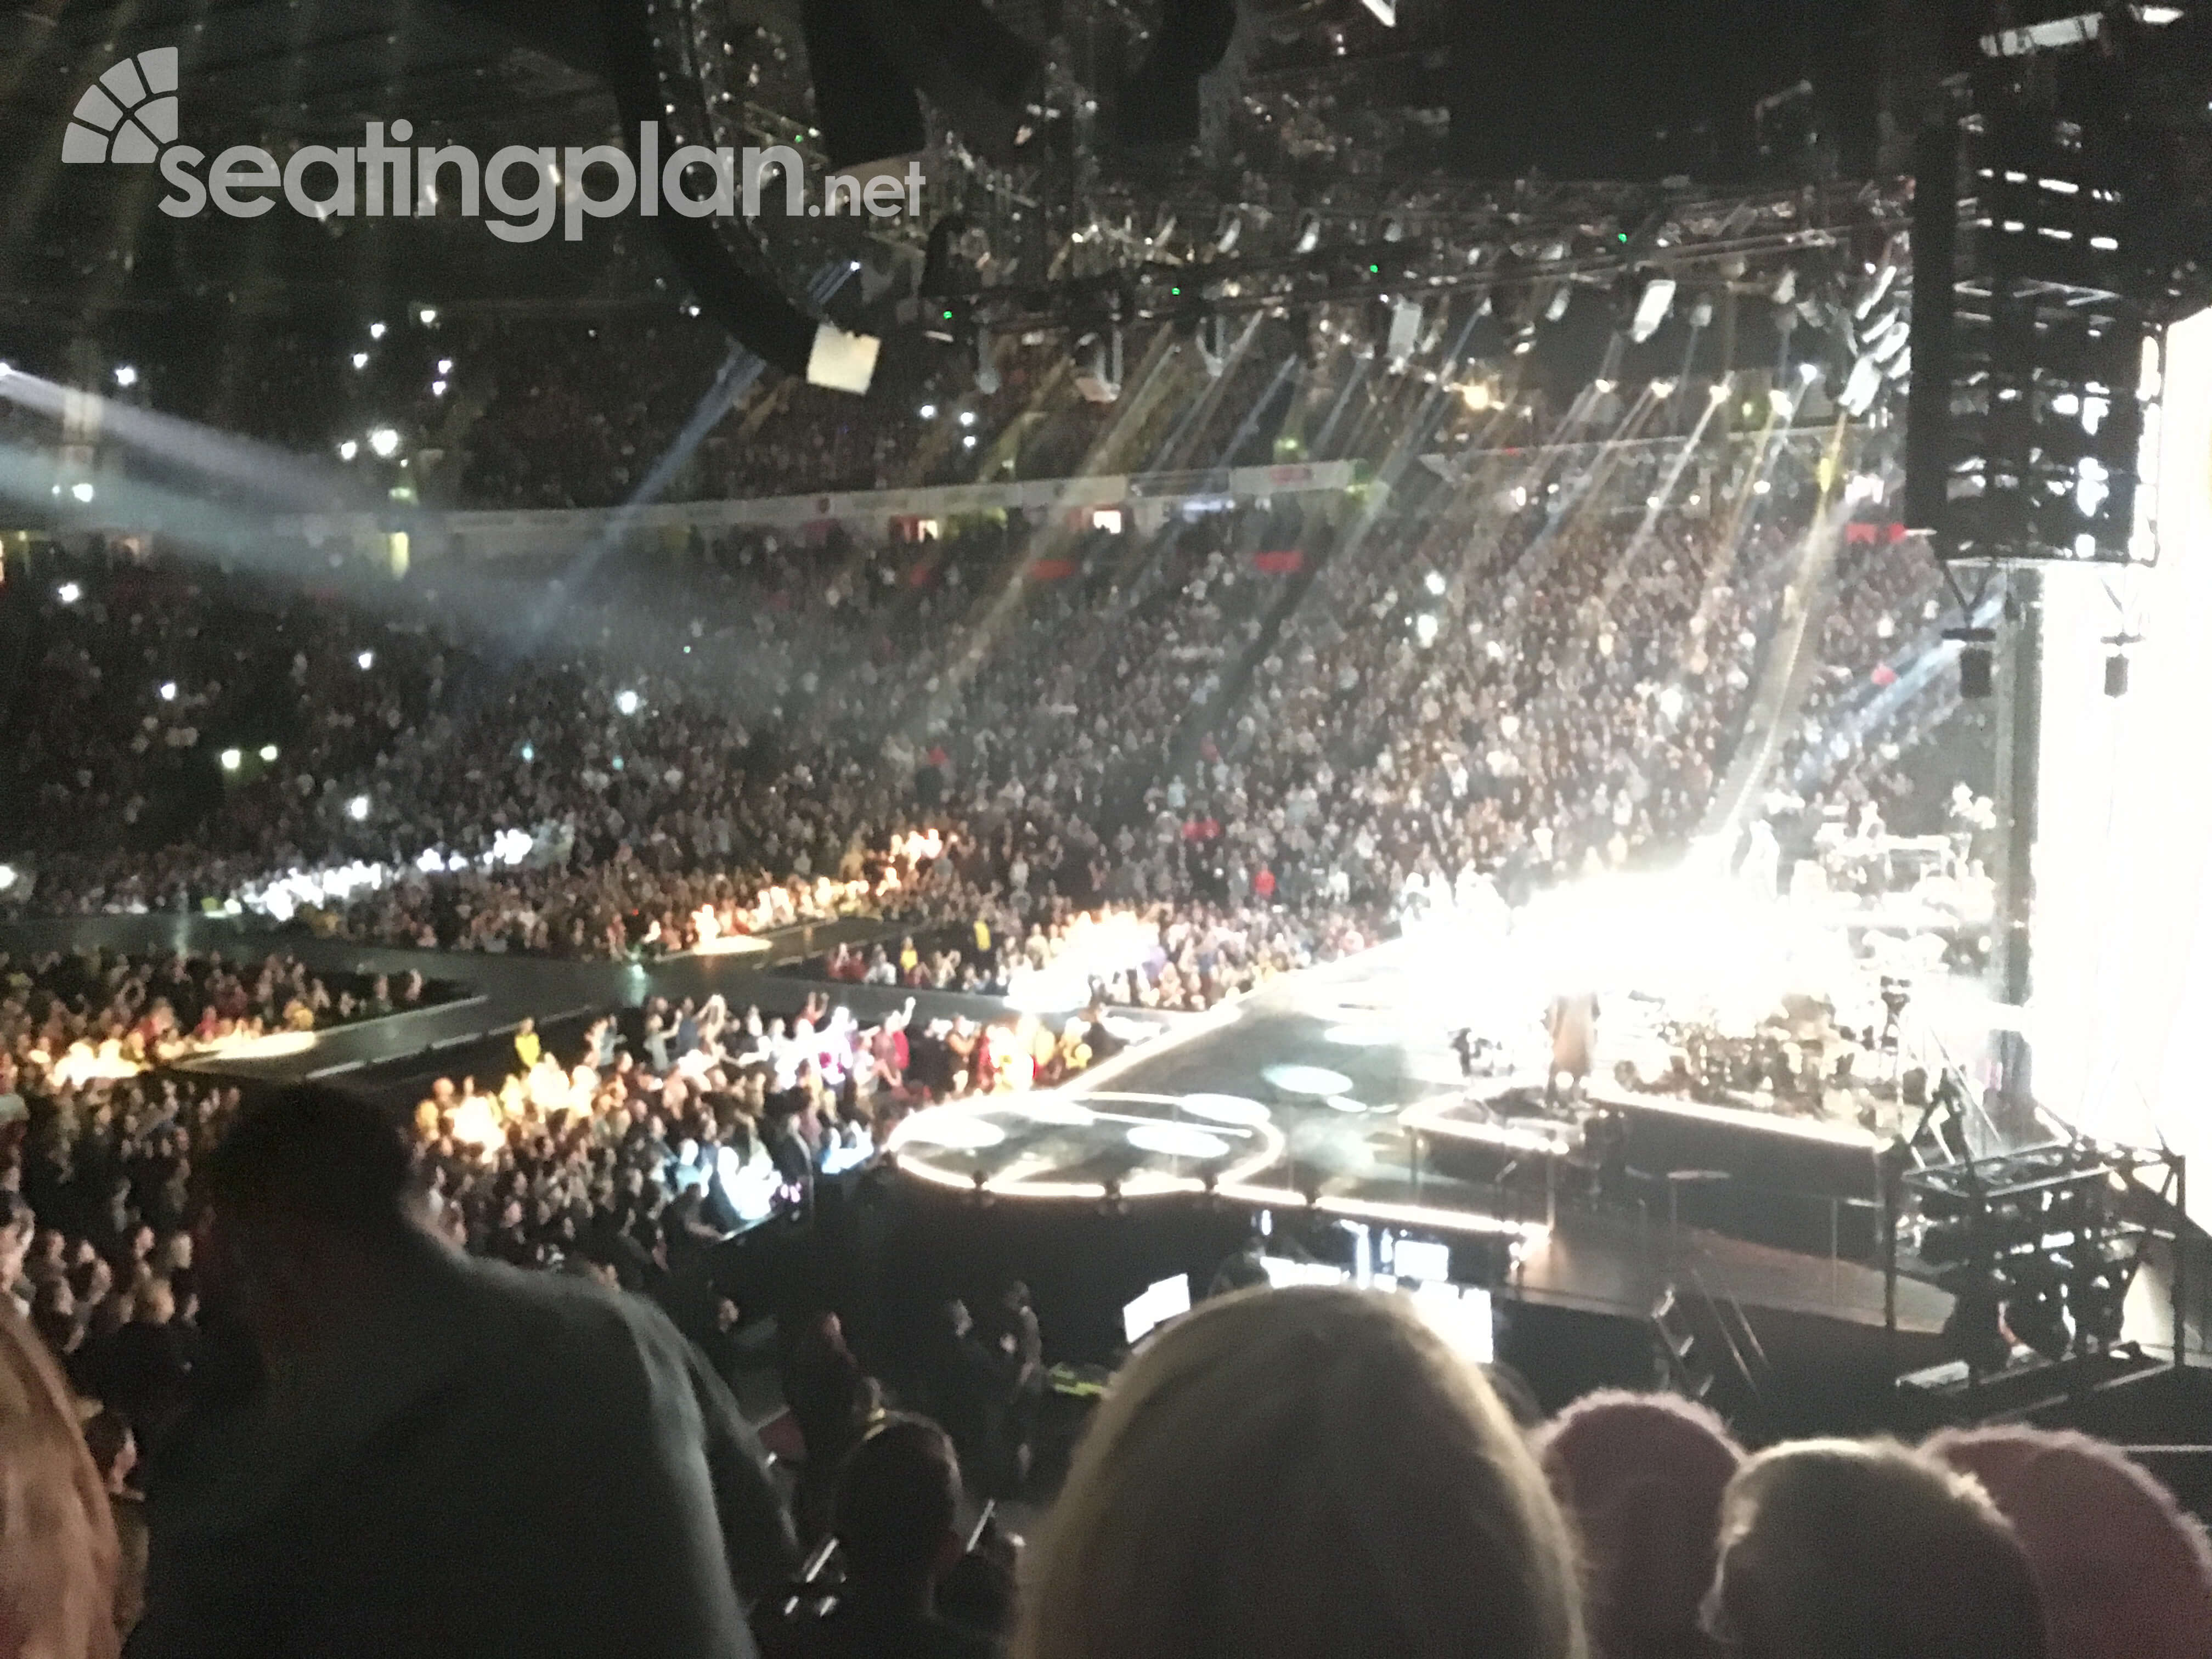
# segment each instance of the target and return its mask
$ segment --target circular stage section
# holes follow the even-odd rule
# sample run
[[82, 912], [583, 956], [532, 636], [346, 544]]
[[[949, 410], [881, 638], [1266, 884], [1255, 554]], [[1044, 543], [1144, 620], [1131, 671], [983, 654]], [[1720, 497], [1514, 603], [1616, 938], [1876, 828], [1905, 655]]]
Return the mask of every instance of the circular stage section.
[[1129, 1198], [1194, 1193], [1247, 1182], [1283, 1157], [1287, 1142], [1265, 1105], [1237, 1097], [1103, 1091], [1079, 1096], [1046, 1094], [982, 1097], [916, 1113], [894, 1132], [889, 1147], [901, 1170], [932, 1184], [1012, 1198]]
[[1263, 1068], [1261, 1077], [1272, 1090], [1289, 1102], [1307, 1105], [1322, 1103], [1334, 1097], [1349, 1095], [1354, 1087], [1352, 1079], [1340, 1073], [1322, 1067], [1279, 1063]]

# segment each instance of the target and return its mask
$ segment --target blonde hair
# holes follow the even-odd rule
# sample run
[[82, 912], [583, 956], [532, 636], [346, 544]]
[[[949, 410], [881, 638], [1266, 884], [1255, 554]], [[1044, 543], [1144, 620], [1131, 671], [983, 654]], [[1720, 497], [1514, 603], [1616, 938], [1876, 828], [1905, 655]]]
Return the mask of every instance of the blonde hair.
[[150, 1274], [137, 1285], [132, 1294], [133, 1317], [152, 1322], [165, 1322], [174, 1318], [177, 1310], [173, 1287], [167, 1278]]
[[1800, 1659], [2044, 1659], [2049, 1644], [2041, 1600], [2024, 1548], [1978, 1482], [1926, 1455], [1890, 1441], [1814, 1440], [1781, 1445], [1749, 1459], [1730, 1484], [1721, 1505], [1720, 1565], [1707, 1608], [1716, 1633], [1747, 1654], [1785, 1653]]
[[1586, 1615], [1593, 1650], [1610, 1659], [1706, 1650], [1698, 1632], [1701, 1606], [1715, 1574], [1717, 1537], [1723, 1497], [1745, 1455], [1718, 1417], [1703, 1407], [1678, 1396], [1602, 1390], [1574, 1402], [1534, 1437], [1540, 1462], [1581, 1542], [1587, 1589]]
[[1163, 1332], [1115, 1383], [1080, 1446], [1067, 1486], [1048, 1522], [1013, 1650], [1016, 1659], [1342, 1659], [1381, 1654], [1424, 1659], [1583, 1659], [1584, 1644], [1569, 1530], [1529, 1450], [1486, 1382], [1400, 1298], [1328, 1287], [1255, 1290], [1209, 1303]]
[[2118, 1448], [2073, 1431], [2003, 1426], [1944, 1431], [1923, 1449], [1978, 1478], [2014, 1526], [2033, 1567], [2051, 1626], [2053, 1659], [2206, 1659], [2212, 1655], [2212, 1545], [2201, 1522], [2183, 1511], [2166, 1486]]
[[113, 1619], [118, 1547], [107, 1497], [80, 1432], [71, 1395], [43, 1344], [6, 1297], [0, 1297], [0, 1638], [9, 1652], [53, 1659], [114, 1659], [119, 1643]]

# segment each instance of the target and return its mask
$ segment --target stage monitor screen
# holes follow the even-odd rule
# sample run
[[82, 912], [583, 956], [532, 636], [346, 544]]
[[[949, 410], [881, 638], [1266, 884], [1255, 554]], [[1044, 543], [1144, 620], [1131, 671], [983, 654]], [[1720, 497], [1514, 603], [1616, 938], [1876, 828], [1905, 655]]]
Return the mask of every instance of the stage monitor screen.
[[1443, 1284], [1450, 1279], [1451, 1250], [1448, 1243], [1400, 1237], [1393, 1246], [1393, 1266], [1397, 1279], [1418, 1280], [1425, 1284]]
[[1188, 1274], [1181, 1274], [1153, 1283], [1145, 1291], [1125, 1305], [1123, 1317], [1126, 1340], [1132, 1347], [1158, 1326], [1189, 1310], [1192, 1306]]
[[1271, 1286], [1276, 1288], [1300, 1285], [1343, 1285], [1351, 1282], [1352, 1275], [1349, 1270], [1324, 1264], [1298, 1261], [1285, 1258], [1262, 1256], [1261, 1262]]
[[1425, 1320], [1465, 1359], [1474, 1364], [1490, 1364], [1496, 1356], [1491, 1295], [1486, 1290], [1437, 1284], [1425, 1284], [1408, 1292]]

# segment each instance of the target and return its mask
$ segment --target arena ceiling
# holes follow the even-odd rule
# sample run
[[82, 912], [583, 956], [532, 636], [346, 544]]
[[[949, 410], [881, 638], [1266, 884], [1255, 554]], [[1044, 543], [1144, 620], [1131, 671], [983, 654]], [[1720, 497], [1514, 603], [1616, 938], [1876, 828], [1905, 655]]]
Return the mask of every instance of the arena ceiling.
[[[371, 119], [410, 118], [420, 142], [467, 143], [484, 155], [508, 143], [561, 145], [605, 142], [617, 130], [616, 102], [597, 72], [609, 18], [635, 0], [535, 7], [518, 0], [33, 0], [0, 20], [0, 197], [9, 206], [0, 244], [0, 319], [76, 323], [104, 311], [221, 306], [265, 310], [323, 306], [374, 288], [385, 303], [422, 297], [443, 304], [616, 304], [668, 299], [670, 268], [650, 237], [596, 233], [575, 245], [501, 246], [441, 220], [315, 223], [276, 212], [249, 223], [170, 221], [154, 212], [151, 170], [63, 167], [58, 141], [79, 94], [120, 57], [167, 45], [179, 48], [185, 135], [210, 155], [228, 143], [255, 143], [281, 155], [297, 144], [347, 142]], [[1334, 191], [1355, 210], [1379, 210], [1399, 185], [1441, 174], [1449, 163], [1454, 103], [1485, 7], [1477, 0], [1401, 0], [1390, 27], [1358, 0], [1257, 0], [1206, 96], [1206, 136], [1195, 163], [1133, 154], [1108, 177], [1049, 167], [955, 180], [953, 209], [991, 226], [1000, 270], [1033, 283], [1080, 270], [1060, 238], [1131, 200], [1191, 198], [1190, 217], [1248, 197], [1274, 207]], [[805, 139], [811, 114], [794, 0], [703, 0], [690, 13], [726, 34], [739, 91], [733, 122], [759, 140]], [[1001, 0], [992, 11], [1018, 33], [1048, 45], [1085, 85], [1108, 83], [1143, 55], [1161, 17], [1160, 0]]]
[[574, 299], [650, 290], [650, 276], [605, 243], [540, 259], [434, 221], [315, 222], [279, 213], [246, 222], [167, 220], [152, 210], [161, 188], [149, 168], [63, 167], [58, 142], [79, 94], [118, 58], [167, 45], [179, 48], [184, 135], [210, 154], [232, 143], [259, 143], [279, 154], [299, 143], [357, 141], [364, 122], [404, 112], [424, 136], [495, 149], [505, 143], [597, 143], [614, 126], [614, 103], [601, 82], [482, 15], [435, 0], [161, 0], [130, 6], [37, 0], [0, 21], [0, 193], [9, 206], [0, 256], [0, 318], [74, 320], [106, 311], [242, 305], [258, 311], [328, 305], [350, 293], [403, 282], [451, 304], [474, 299]]
[[[1742, 202], [1782, 252], [1816, 221], [1849, 236], [1844, 181], [1899, 171], [1876, 118], [1972, 37], [1983, 1], [1679, 0], [1243, 0], [1235, 40], [1205, 84], [1202, 141], [1174, 155], [1103, 143], [1115, 92], [1160, 37], [1164, 0], [996, 0], [993, 15], [1065, 66], [1080, 90], [1067, 133], [1030, 162], [986, 165], [954, 145], [949, 178], [932, 179], [932, 214], [969, 225], [958, 285], [995, 289], [1005, 326], [1123, 313], [1173, 314], [1177, 267], [1208, 266], [1212, 303], [1273, 301], [1267, 266], [1335, 250], [1342, 267], [1300, 272], [1308, 296], [1391, 285], [1383, 245], [1407, 257], [1396, 281], [1465, 287], [1474, 246], [1521, 264], [1650, 254], [1672, 240], [1711, 244]], [[0, 325], [82, 334], [108, 317], [380, 311], [403, 305], [568, 311], [674, 304], [688, 286], [655, 234], [633, 220], [590, 223], [581, 241], [501, 242], [451, 218], [316, 220], [279, 211], [250, 221], [164, 217], [153, 168], [64, 167], [58, 143], [78, 95], [122, 55], [176, 46], [185, 136], [210, 154], [233, 142], [272, 149], [356, 140], [367, 121], [406, 117], [418, 143], [568, 146], [615, 138], [617, 102], [600, 73], [611, 29], [672, 14], [725, 46], [709, 118], [720, 139], [795, 143], [812, 165], [822, 158], [794, 0], [27, 0], [0, 24]], [[832, 257], [921, 268], [920, 230], [840, 240], [789, 225], [766, 228], [738, 255], [789, 295]], [[1802, 74], [1813, 91], [1753, 118], [1752, 102]], [[1632, 96], [1590, 97], [1588, 78], [1599, 72], [1627, 83]]]

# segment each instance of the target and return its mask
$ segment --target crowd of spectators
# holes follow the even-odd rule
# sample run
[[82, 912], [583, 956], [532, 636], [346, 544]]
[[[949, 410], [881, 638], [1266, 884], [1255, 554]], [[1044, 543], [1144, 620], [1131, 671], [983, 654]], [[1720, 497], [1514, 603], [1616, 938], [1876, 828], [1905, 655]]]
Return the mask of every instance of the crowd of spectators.
[[1180, 907], [1164, 901], [1139, 905], [1110, 901], [1079, 912], [1063, 896], [1024, 914], [1001, 901], [981, 901], [973, 932], [921, 949], [908, 933], [896, 945], [842, 946], [803, 967], [834, 981], [969, 993], [1028, 1001], [1026, 988], [1048, 977], [1072, 976], [1068, 983], [1102, 1002], [1117, 1006], [1201, 1012], [1275, 977], [1359, 948], [1351, 928], [1314, 939], [1263, 907], [1231, 909], [1198, 901]]
[[[1917, 1449], [1889, 1441], [1794, 1441], [1751, 1455], [1704, 1408], [1669, 1396], [1600, 1393], [1536, 1421], [1522, 1386], [1492, 1385], [1404, 1297], [1317, 1288], [1226, 1293], [1158, 1333], [1109, 1389], [1022, 1571], [1004, 1528], [965, 1524], [981, 1495], [1021, 1491], [1044, 1343], [1018, 1285], [979, 1322], [957, 1303], [944, 1310], [945, 1349], [888, 1386], [865, 1374], [830, 1314], [792, 1322], [778, 1369], [804, 1455], [795, 1492], [735, 1415], [728, 1385], [740, 1315], [696, 1268], [710, 1234], [693, 1136], [805, 1144], [806, 1119], [834, 1135], [811, 1033], [682, 1006], [651, 1010], [652, 1030], [756, 1060], [641, 1090], [605, 1025], [586, 1035], [602, 1092], [582, 1111], [525, 1114], [492, 1146], [466, 1145], [456, 1102], [426, 1102], [410, 1154], [391, 1119], [363, 1103], [296, 1092], [242, 1109], [234, 1091], [169, 1079], [17, 1080], [6, 1197], [10, 1476], [41, 1490], [2, 1519], [13, 1561], [42, 1564], [7, 1581], [13, 1627], [62, 1632], [52, 1652], [102, 1654], [143, 1618], [137, 1652], [190, 1652], [281, 1620], [364, 1653], [441, 1617], [492, 1644], [507, 1620], [541, 1651], [602, 1651], [601, 1637], [651, 1653], [749, 1605], [756, 1637], [726, 1632], [696, 1651], [810, 1655], [1186, 1656], [1454, 1651], [1647, 1659], [1723, 1652], [1909, 1659], [2203, 1659], [2212, 1626], [2212, 1546], [2154, 1480], [2115, 1449], [2078, 1436], [2013, 1427], [1945, 1432]], [[610, 1354], [632, 1353], [696, 1407], [680, 1413], [613, 1385]], [[544, 1290], [447, 1263], [433, 1237], [540, 1269]], [[650, 1545], [579, 1557], [576, 1528], [641, 1525], [656, 1502]], [[798, 1542], [835, 1538], [833, 1566], [801, 1584]], [[266, 1472], [221, 1471], [257, 1443], [289, 1458]], [[544, 1412], [568, 1453], [550, 1468], [529, 1428]], [[514, 1605], [549, 1593], [556, 1572], [565, 1626]], [[496, 1551], [481, 1546], [483, 1504], [502, 1515]], [[331, 1481], [349, 1504], [325, 1506], [300, 1480]], [[282, 1378], [322, 1403], [297, 1421]], [[543, 1060], [527, 1029], [516, 1040], [525, 1077]]]
[[1146, 938], [1093, 975], [1115, 1002], [1189, 1008], [1376, 938], [1413, 903], [1530, 886], [1666, 856], [1697, 831], [1727, 770], [1765, 645], [1793, 581], [1819, 492], [1786, 453], [1758, 477], [1712, 469], [1662, 500], [1656, 466], [1622, 478], [1505, 459], [1438, 510], [1243, 508], [1115, 533], [1038, 523], [884, 545], [738, 532], [659, 561], [612, 561], [581, 576], [443, 571], [423, 583], [304, 596], [286, 581], [109, 551], [39, 595], [40, 669], [21, 690], [6, 763], [35, 810], [15, 832], [27, 853], [0, 904], [65, 912], [246, 903], [331, 933], [390, 943], [608, 957], [708, 947], [783, 924], [861, 911], [920, 928], [986, 925], [993, 945], [893, 966], [903, 983], [977, 989], [1050, 964], [1068, 939], [1133, 916]]
[[814, 1181], [865, 1162], [909, 1105], [1012, 1084], [1016, 1054], [1030, 1077], [1088, 1064], [1085, 1023], [1073, 1021], [1064, 1040], [1032, 1019], [986, 1028], [965, 1019], [914, 1025], [911, 1007], [867, 1027], [816, 994], [791, 1018], [730, 1010], [719, 996], [672, 1006], [655, 997], [642, 1012], [642, 1039], [633, 1046], [610, 1018], [593, 1024], [574, 1064], [563, 1062], [527, 1025], [517, 1037], [517, 1064], [501, 1079], [439, 1079], [415, 1112], [419, 1138], [431, 1158], [440, 1218], [459, 1243], [522, 1265], [550, 1266], [580, 1258], [613, 1270], [634, 1290], [648, 1261], [663, 1270], [766, 1217], [779, 1202], [800, 1202]]
[[[866, 401], [776, 377], [725, 380], [732, 348], [719, 325], [687, 310], [613, 305], [567, 314], [424, 312], [289, 323], [164, 343], [156, 363], [109, 345], [102, 392], [337, 470], [322, 476], [372, 502], [397, 483], [426, 505], [468, 509], [608, 508], [648, 492], [656, 500], [713, 500], [1128, 472], [1162, 472], [1309, 459], [1376, 459], [1389, 449], [1430, 380], [1387, 373], [1328, 321], [1268, 319], [1234, 331], [1225, 356], [1213, 359], [1172, 325], [1128, 330], [1126, 394], [1115, 403], [1086, 398], [1060, 336], [1000, 336], [991, 343], [992, 372], [979, 377], [974, 352], [949, 346], [888, 370]], [[1589, 410], [1533, 380], [1518, 389], [1516, 426], [1503, 432], [1455, 405], [1435, 435], [1448, 448], [1480, 435], [1513, 441]], [[258, 499], [251, 477], [202, 477], [139, 457], [148, 481], [226, 499]], [[29, 351], [18, 365], [64, 382], [82, 372], [84, 357]], [[10, 414], [30, 450], [53, 446], [52, 424]], [[702, 410], [717, 416], [701, 436], [682, 437]], [[1640, 430], [1654, 434], [1670, 422], [1646, 412]], [[1674, 415], [1677, 431], [1692, 422], [1686, 398]]]
[[[4, 1312], [61, 1379], [72, 1431], [80, 1426], [94, 1466], [99, 1521], [120, 1541], [102, 1595], [112, 1603], [88, 1629], [125, 1632], [137, 1620], [143, 1587], [148, 1535], [134, 1470], [144, 1449], [165, 1435], [186, 1407], [201, 1348], [202, 1279], [196, 1251], [193, 1157], [222, 1134], [240, 1105], [237, 1089], [193, 1081], [174, 1073], [70, 1078], [64, 1060], [47, 1064], [48, 1037], [21, 1028], [21, 1000], [10, 990], [6, 1049], [0, 1058], [0, 1276], [11, 1299]], [[11, 1503], [7, 1528], [12, 1560], [26, 1517]], [[10, 1422], [9, 1478], [22, 1471]], [[20, 1607], [11, 1606], [11, 1628], [21, 1630]]]
[[[1103, 713], [1057, 779], [1048, 762], [1028, 775], [1051, 795], [1031, 805], [1017, 763], [1044, 750], [1028, 726], [1037, 706], [1015, 670], [967, 635], [991, 629], [1041, 656], [1079, 629], [1082, 600], [1045, 584], [998, 617], [1005, 562], [1025, 550], [989, 536], [979, 545], [856, 550], [824, 581], [822, 552], [753, 538], [720, 550], [682, 577], [702, 616], [629, 672], [580, 659], [503, 665], [492, 642], [446, 633], [423, 617], [365, 617], [339, 606], [325, 626], [251, 576], [146, 569], [131, 558], [71, 574], [69, 599], [44, 599], [45, 668], [27, 693], [11, 767], [38, 810], [17, 832], [40, 856], [8, 900], [53, 910], [167, 908], [255, 893], [285, 872], [380, 860], [401, 876], [351, 897], [340, 926], [387, 940], [595, 954], [663, 947], [866, 903], [899, 910], [915, 863], [892, 852], [907, 825], [934, 816], [963, 824], [950, 857], [932, 842], [936, 915], [979, 910], [993, 895], [1095, 896], [1105, 860], [1090, 823], [1110, 767], [1133, 770]], [[623, 604], [665, 585], [655, 577], [611, 581], [600, 641], [619, 652], [654, 629]], [[1172, 682], [1173, 623], [1123, 645], [1119, 672]], [[884, 708], [917, 710], [921, 730], [884, 729]], [[490, 868], [487, 853], [516, 835], [529, 850]], [[246, 627], [230, 610], [266, 599], [276, 610]], [[200, 712], [225, 692], [224, 673], [237, 693], [222, 713]], [[173, 579], [176, 586], [147, 597], [141, 583]], [[1146, 592], [1178, 597], [1154, 572]]]
[[869, 1162], [908, 1111], [954, 1098], [1053, 1086], [1122, 1049], [1135, 1034], [1100, 1005], [1052, 1024], [1032, 1015], [917, 1019], [912, 1001], [868, 1024], [813, 991], [790, 1018], [731, 1009], [719, 995], [674, 1004], [656, 996], [641, 1010], [635, 1042], [611, 1016], [593, 1023], [571, 1062], [526, 1023], [516, 1037], [515, 1063], [497, 1078], [439, 1078], [414, 1113], [440, 1219], [457, 1243], [526, 1267], [586, 1263], [636, 1291], [655, 1276], [699, 1265], [703, 1251], [781, 1208], [804, 1207], [816, 1182]]
[[[610, 318], [590, 323], [505, 322], [441, 332], [438, 350], [456, 364], [456, 386], [486, 385], [483, 414], [469, 426], [456, 499], [467, 506], [552, 507], [611, 506], [628, 499], [710, 391], [724, 349], [716, 330], [696, 321]], [[680, 498], [720, 499], [976, 482], [980, 477], [1057, 476], [1102, 422], [1042, 353], [1009, 351], [999, 386], [990, 394], [976, 390], [966, 364], [951, 362], [920, 378], [900, 396], [860, 404], [845, 395], [787, 381], [764, 387], [702, 439], [662, 492]], [[629, 396], [609, 398], [609, 386], [629, 388]]]
[[19, 963], [0, 952], [0, 1053], [18, 1066], [34, 1068], [64, 1081], [127, 1075], [278, 1033], [315, 1031], [445, 1000], [445, 988], [412, 970], [399, 975], [312, 972], [297, 958], [281, 952], [232, 964], [216, 955], [134, 956], [94, 948], [70, 953], [50, 951]]
[[1636, 864], [1680, 846], [1698, 830], [1727, 765], [1777, 604], [1795, 570], [1814, 495], [1809, 480], [1790, 477], [1755, 497], [1739, 479], [1729, 505], [1695, 495], [1696, 507], [1610, 507], [1606, 497], [1562, 505], [1514, 483], [1503, 530], [1471, 561], [1462, 553], [1474, 529], [1462, 515], [1439, 516], [1423, 532], [1335, 559], [1255, 672], [1251, 696], [1213, 745], [1153, 791], [1162, 835], [1189, 817], [1221, 829], [1214, 852], [1234, 885], [1268, 871], [1283, 895], [1350, 899], [1387, 914], [1412, 892], [1463, 894], [1480, 878], [1512, 890]]
[[[9, 1506], [9, 1589], [10, 1621], [70, 1656], [115, 1653], [115, 1632], [143, 1620], [132, 1652], [193, 1652], [285, 1627], [343, 1653], [457, 1632], [501, 1652], [668, 1652], [980, 1659], [1206, 1659], [1226, 1651], [1342, 1659], [1379, 1652], [1469, 1652], [1552, 1659], [1811, 1655], [1815, 1659], [2203, 1659], [2212, 1628], [2212, 1543], [2142, 1467], [2085, 1436], [2012, 1426], [1944, 1432], [1926, 1440], [1797, 1440], [1751, 1453], [1705, 1407], [1669, 1396], [1601, 1391], [1539, 1419], [1508, 1377], [1494, 1384], [1404, 1297], [1321, 1286], [1224, 1293], [1157, 1332], [1105, 1390], [1024, 1565], [1003, 1526], [968, 1526], [994, 1450], [960, 1434], [960, 1393], [895, 1399], [859, 1367], [830, 1313], [793, 1328], [780, 1368], [806, 1453], [798, 1514], [706, 1364], [646, 1302], [613, 1287], [464, 1268], [404, 1218], [410, 1164], [351, 1107], [312, 1098], [240, 1114], [210, 1179], [219, 1299], [261, 1285], [204, 1333], [167, 1317], [158, 1291], [107, 1351], [116, 1376], [185, 1378], [174, 1403], [100, 1382], [157, 1426], [150, 1503], [135, 1496], [133, 1427], [115, 1405], [81, 1421], [68, 1400], [88, 1359], [64, 1370], [14, 1314], [0, 1313], [12, 1376], [11, 1472], [39, 1501]], [[301, 1251], [328, 1273], [310, 1333], [355, 1320], [434, 1357], [404, 1360], [345, 1342], [368, 1367], [312, 1379], [314, 1417], [271, 1384], [302, 1358], [300, 1291], [256, 1275]], [[1045, 1351], [1018, 1285], [966, 1364], [992, 1369], [1017, 1401]], [[368, 1202], [287, 1210], [323, 1170], [384, 1164]], [[289, 1450], [289, 1468], [222, 1479], [220, 1459], [255, 1445]], [[228, 1352], [257, 1359], [269, 1379], [201, 1395]], [[565, 1422], [562, 1459], [544, 1465], [539, 1425]], [[431, 1225], [452, 1208], [430, 1157]], [[51, 1286], [41, 1243], [17, 1273]], [[281, 1545], [243, 1497], [276, 1505]], [[835, 1548], [803, 1569], [798, 1545], [813, 1536]], [[644, 1366], [651, 1397], [610, 1385]], [[142, 1547], [147, 1579], [123, 1593]], [[953, 1344], [974, 1335], [957, 1304]]]
[[[978, 387], [970, 355], [950, 350], [898, 374], [899, 386], [868, 400], [773, 378], [748, 385], [734, 404], [718, 388], [731, 343], [718, 325], [684, 312], [611, 307], [596, 315], [404, 314], [315, 326], [289, 324], [219, 340], [175, 343], [160, 366], [132, 364], [130, 386], [109, 386], [110, 394], [352, 471], [365, 490], [391, 479], [410, 483], [427, 502], [466, 508], [607, 507], [631, 499], [702, 407], [732, 410], [654, 483], [659, 498], [707, 500], [1064, 476], [1097, 467], [1114, 410], [1079, 396], [1061, 350], [1008, 338], [997, 343], [995, 386]], [[392, 453], [378, 455], [368, 437], [386, 428], [395, 435]], [[51, 442], [51, 428], [22, 422], [29, 444]], [[24, 363], [66, 380], [74, 363]]]
[[[1832, 597], [1808, 647], [1815, 668], [1778, 763], [1777, 780], [1821, 796], [1839, 816], [1870, 805], [1885, 820], [1924, 828], [1941, 802], [1910, 802], [1913, 786], [1898, 763], [1901, 739], [1916, 736], [1910, 706], [1881, 720], [1872, 717], [1895, 685], [1939, 648], [1948, 603], [1939, 568], [1920, 540], [1893, 536], [1891, 525], [1860, 520], [1849, 526], [1829, 586]], [[1935, 703], [1951, 690], [1948, 674], [1923, 702]]]

